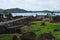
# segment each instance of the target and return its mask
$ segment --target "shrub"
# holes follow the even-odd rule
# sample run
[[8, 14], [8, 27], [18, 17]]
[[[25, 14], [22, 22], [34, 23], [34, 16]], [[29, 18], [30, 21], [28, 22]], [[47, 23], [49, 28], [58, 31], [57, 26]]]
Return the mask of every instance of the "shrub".
[[55, 16], [53, 17], [52, 18], [54, 22], [59, 22], [60, 20], [60, 16]]
[[13, 40], [18, 40], [17, 36], [15, 34], [12, 39]]
[[36, 33], [30, 32], [26, 33], [25, 33], [21, 36], [21, 40], [35, 40], [36, 35], [34, 34]]
[[41, 34], [38, 38], [38, 40], [56, 40], [56, 38], [50, 33], [43, 33], [45, 34]]

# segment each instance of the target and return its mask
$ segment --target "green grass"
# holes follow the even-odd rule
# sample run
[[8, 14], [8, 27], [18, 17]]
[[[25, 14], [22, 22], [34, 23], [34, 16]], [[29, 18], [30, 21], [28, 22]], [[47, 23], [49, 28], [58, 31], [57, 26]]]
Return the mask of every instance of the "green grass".
[[19, 34], [0, 34], [0, 40], [12, 40], [13, 36], [16, 35], [18, 37], [21, 35]]
[[[59, 23], [55, 25], [53, 23], [49, 23], [47, 21], [45, 26], [41, 26], [41, 23], [36, 23], [38, 24], [32, 25], [30, 27], [30, 31], [33, 31], [34, 32], [36, 33], [37, 37], [43, 33], [51, 33], [59, 40], [60, 40], [60, 31], [57, 32], [54, 32], [54, 29], [59, 29], [60, 30], [60, 23]], [[35, 32], [35, 31], [35, 30], [39, 30], [37, 31]]]
[[[32, 24], [29, 28], [29, 30], [35, 32], [35, 33], [37, 36], [37, 37], [43, 33], [51, 33], [59, 40], [60, 40], [60, 31], [56, 32], [54, 32], [54, 29], [60, 29], [60, 23], [59, 23], [56, 25], [52, 24], [54, 23], [48, 23], [47, 21], [45, 26], [41, 26], [41, 23], [39, 22], [35, 24]], [[0, 33], [0, 40], [11, 40], [14, 34], [3, 34], [1, 35]], [[21, 34], [16, 34], [18, 36]]]
[[9, 34], [0, 34], [0, 40], [12, 40], [13, 35]]

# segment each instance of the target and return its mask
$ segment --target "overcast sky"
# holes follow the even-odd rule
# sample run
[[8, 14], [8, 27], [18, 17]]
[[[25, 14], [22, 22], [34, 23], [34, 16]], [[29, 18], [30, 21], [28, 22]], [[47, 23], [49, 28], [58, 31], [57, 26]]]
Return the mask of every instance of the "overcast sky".
[[19, 8], [27, 10], [60, 10], [60, 0], [0, 0], [0, 8], [4, 9], [13, 8]]

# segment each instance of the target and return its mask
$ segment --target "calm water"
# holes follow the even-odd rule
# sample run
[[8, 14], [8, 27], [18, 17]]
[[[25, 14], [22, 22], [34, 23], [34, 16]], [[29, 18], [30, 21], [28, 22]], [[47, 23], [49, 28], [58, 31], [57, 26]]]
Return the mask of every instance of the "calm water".
[[[36, 16], [36, 14], [39, 15], [47, 15], [47, 13], [12, 13], [13, 16], [33, 16], [31, 15]], [[59, 15], [60, 17], [60, 13], [55, 13], [55, 15]]]

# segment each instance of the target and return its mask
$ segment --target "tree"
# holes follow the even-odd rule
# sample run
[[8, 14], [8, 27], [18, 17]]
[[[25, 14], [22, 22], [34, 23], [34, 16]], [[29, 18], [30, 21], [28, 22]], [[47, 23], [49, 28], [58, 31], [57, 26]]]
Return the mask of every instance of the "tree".
[[3, 18], [3, 14], [0, 14], [0, 20], [1, 22]]
[[10, 20], [11, 20], [13, 16], [12, 15], [11, 13], [5, 10], [3, 12], [9, 21]]
[[46, 13], [48, 14], [44, 17], [47, 18], [50, 16], [50, 13]]
[[9, 12], [8, 16], [10, 20], [11, 18], [12, 20], [12, 16], [13, 17], [11, 13]]

